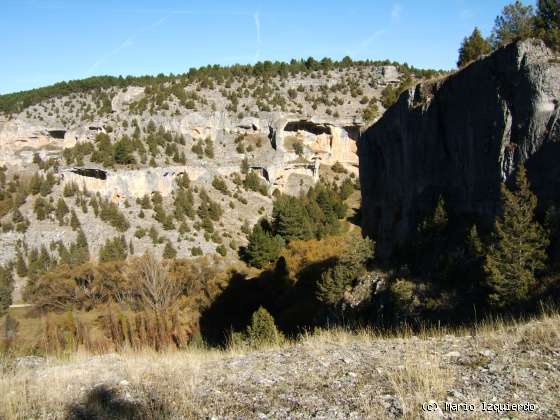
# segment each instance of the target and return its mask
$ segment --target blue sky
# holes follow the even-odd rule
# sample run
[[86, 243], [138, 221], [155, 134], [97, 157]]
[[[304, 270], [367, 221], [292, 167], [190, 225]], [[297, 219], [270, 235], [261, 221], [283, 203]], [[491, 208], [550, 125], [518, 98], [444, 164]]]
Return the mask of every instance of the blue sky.
[[458, 47], [463, 37], [477, 24], [485, 35], [489, 34], [495, 17], [509, 0], [405, 0], [239, 1], [119, 0], [3, 0], [0, 4], [0, 94], [47, 85], [59, 81], [104, 74], [117, 75], [134, 75], [185, 72], [188, 68], [209, 64], [253, 63], [259, 60], [284, 60], [312, 56], [339, 59], [346, 55], [359, 59], [390, 59], [426, 68], [452, 68], [455, 64]]

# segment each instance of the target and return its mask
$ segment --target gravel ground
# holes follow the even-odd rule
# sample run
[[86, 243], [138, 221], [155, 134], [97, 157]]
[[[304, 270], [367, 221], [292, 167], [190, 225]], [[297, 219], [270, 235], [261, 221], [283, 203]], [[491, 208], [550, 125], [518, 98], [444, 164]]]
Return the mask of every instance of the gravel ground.
[[[323, 419], [370, 418], [560, 418], [560, 404], [557, 397], [560, 380], [560, 319], [556, 316], [527, 324], [480, 331], [475, 335], [439, 335], [430, 337], [380, 338], [365, 333], [356, 335], [338, 331], [324, 332], [280, 348], [257, 351], [236, 350], [228, 352], [195, 350], [162, 354], [115, 354], [99, 356], [73, 356], [67, 361], [32, 358], [18, 359], [14, 368], [0, 380], [0, 414], [8, 418], [85, 418], [78, 415], [103, 412], [114, 414], [124, 407], [128, 407], [120, 418], [230, 418], [249, 419], [319, 418]], [[99, 397], [100, 389], [107, 393], [103, 398]]]

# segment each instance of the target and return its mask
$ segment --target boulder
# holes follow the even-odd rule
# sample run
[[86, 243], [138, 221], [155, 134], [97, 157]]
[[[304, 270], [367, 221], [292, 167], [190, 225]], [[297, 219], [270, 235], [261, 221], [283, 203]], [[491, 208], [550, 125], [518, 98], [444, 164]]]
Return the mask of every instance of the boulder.
[[362, 195], [362, 225], [365, 232], [376, 240], [378, 255], [382, 258], [390, 256], [395, 247], [406, 240], [424, 217], [432, 212], [440, 195], [445, 198], [450, 215], [478, 223], [488, 230], [500, 208], [500, 184], [511, 182], [517, 161], [525, 162], [532, 187], [539, 199], [539, 205], [544, 208], [560, 199], [560, 148], [558, 99], [560, 95], [560, 61], [540, 40], [527, 40], [509, 45], [472, 63], [465, 68], [443, 79], [420, 84], [405, 91], [391, 108], [361, 136], [358, 149]]

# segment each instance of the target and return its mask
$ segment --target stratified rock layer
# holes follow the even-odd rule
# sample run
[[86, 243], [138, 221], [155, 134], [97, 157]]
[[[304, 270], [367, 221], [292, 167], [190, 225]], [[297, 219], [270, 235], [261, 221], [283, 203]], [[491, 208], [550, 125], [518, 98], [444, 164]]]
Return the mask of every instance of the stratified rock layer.
[[379, 256], [386, 257], [411, 234], [420, 220], [432, 211], [439, 195], [445, 197], [450, 215], [468, 218], [488, 227], [500, 209], [500, 184], [511, 180], [517, 161], [525, 161], [533, 189], [537, 193], [541, 208], [560, 199], [560, 148], [558, 99], [560, 95], [560, 60], [539, 40], [528, 40], [509, 45], [475, 62], [448, 78], [418, 85], [403, 93], [396, 104], [385, 113], [382, 118], [362, 135], [359, 144], [359, 162], [362, 193], [362, 224], [365, 232], [376, 239]]

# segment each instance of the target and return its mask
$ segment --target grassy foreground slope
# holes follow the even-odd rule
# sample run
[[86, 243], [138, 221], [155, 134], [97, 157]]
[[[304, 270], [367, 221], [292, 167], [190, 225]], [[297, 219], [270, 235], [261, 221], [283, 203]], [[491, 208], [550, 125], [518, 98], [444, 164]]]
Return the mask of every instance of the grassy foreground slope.
[[[440, 418], [444, 417], [492, 418], [510, 416], [517, 418], [559, 418], [560, 404], [557, 397], [560, 374], [560, 314], [551, 313], [525, 323], [494, 322], [459, 331], [431, 330], [415, 335], [407, 332], [383, 336], [371, 331], [352, 333], [342, 330], [320, 331], [281, 346], [252, 350], [238, 347], [223, 351], [196, 348], [170, 353], [124, 353], [103, 355], [73, 354], [67, 359], [54, 358], [33, 363], [28, 359], [4, 363], [4, 371], [0, 379], [0, 418], [310, 418]], [[534, 411], [509, 412], [481, 411], [483, 404], [532, 403]], [[474, 404], [475, 412], [445, 412], [445, 402]], [[422, 403], [437, 401], [441, 411], [422, 412]]]

